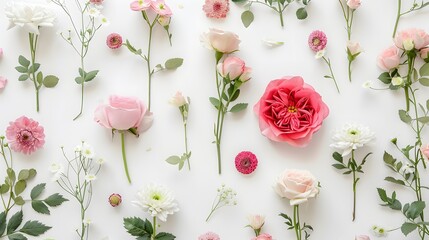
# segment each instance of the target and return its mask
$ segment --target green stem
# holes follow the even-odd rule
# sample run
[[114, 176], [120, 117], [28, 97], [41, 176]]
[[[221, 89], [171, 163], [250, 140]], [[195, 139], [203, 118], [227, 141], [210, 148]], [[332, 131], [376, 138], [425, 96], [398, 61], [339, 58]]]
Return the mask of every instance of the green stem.
[[[219, 82], [219, 76], [217, 69], [217, 65], [222, 57], [218, 57], [218, 53], [217, 52], [215, 56], [216, 58], [215, 70], [216, 80], [216, 84], [219, 102], [218, 112], [215, 133], [215, 139], [217, 150], [218, 166], [218, 170], [219, 176], [221, 173], [221, 150], [220, 146], [221, 142], [221, 132], [220, 123], [223, 109], [222, 102], [222, 97], [223, 89], [221, 93], [220, 89], [221, 85], [225, 84]], [[224, 86], [223, 87], [224, 90]]]
[[156, 234], [157, 236], [156, 230], [157, 232], [157, 224], [156, 217], [153, 217], [153, 231], [152, 238], [150, 239], [155, 240]]
[[299, 205], [294, 205], [294, 210], [293, 223], [296, 236], [296, 240], [301, 240], [301, 234], [302, 236], [301, 229], [299, 219]]
[[86, 227], [84, 222], [85, 218], [85, 210], [83, 204], [83, 198], [80, 202], [81, 208], [81, 233], [78, 235], [80, 235], [80, 239], [83, 240], [84, 240], [85, 232]]
[[353, 208], [352, 217], [352, 221], [354, 221], [356, 216], [356, 198], [357, 192], [356, 188], [358, 179], [357, 181], [356, 176], [356, 168], [355, 170], [356, 163], [354, 157], [354, 150], [352, 150], [352, 159], [351, 161], [353, 162], [354, 166], [352, 169], [353, 179]]
[[283, 13], [280, 1], [276, 1], [278, 2], [278, 9], [277, 13], [278, 12], [280, 16], [281, 27], [284, 27], [284, 24]]
[[[33, 67], [35, 63], [36, 53], [37, 42], [38, 36], [33, 33], [29, 33], [30, 50], [31, 54], [31, 64]], [[31, 74], [32, 74], [32, 78], [34, 85], [36, 93], [36, 111], [39, 112], [39, 89], [35, 71], [33, 70]]]
[[348, 74], [349, 80], [351, 83], [352, 79], [352, 73], [351, 68], [352, 60], [349, 60], [348, 67]]
[[121, 137], [121, 141], [122, 153], [123, 162], [126, 175], [129, 183], [131, 184], [131, 180], [128, 169], [127, 161], [126, 157], [125, 144], [125, 133], [123, 132], [120, 133]]
[[331, 64], [329, 59], [326, 59], [323, 55], [322, 59], [325, 61], [328, 66], [330, 71], [331, 77], [333, 80], [335, 84], [336, 88], [338, 92], [339, 93], [340, 93], [339, 86], [338, 88], [337, 82], [335, 78]]
[[[84, 73], [85, 73], [84, 60], [86, 53], [88, 49], [89, 41], [85, 44], [86, 40], [85, 39], [85, 34], [81, 34], [80, 43], [81, 41], [81, 50], [79, 56], [80, 54], [81, 62], [81, 68], [83, 72]], [[74, 121], [82, 115], [84, 106], [84, 89], [85, 81], [84, 77], [86, 76], [80, 76], [82, 77], [81, 88], [81, 99], [80, 110], [78, 114], [73, 120]], [[84, 10], [82, 11], [81, 12], [81, 26], [82, 32], [85, 28], [84, 21], [84, 15], [85, 11]], [[85, 9], [86, 9], [87, 5], [86, 5]]]
[[149, 19], [145, 12], [146, 11], [142, 11], [142, 15], [144, 19], [145, 19], [149, 26], [149, 31], [148, 48], [146, 58], [148, 75], [148, 111], [150, 111], [151, 107], [151, 85], [153, 72], [151, 68], [150, 58], [151, 54], [151, 50], [152, 40], [153, 30], [154, 24], [159, 16], [156, 17], [152, 23], [150, 23]]
[[[187, 162], [189, 171], [190, 169], [191, 171], [190, 160], [188, 148], [188, 144], [187, 131], [187, 124], [185, 121], [184, 126], [185, 142], [185, 147]], [[186, 121], [184, 116], [183, 115], [183, 120]]]
[[401, 10], [402, 0], [398, 0], [398, 6], [396, 20], [392, 36], [392, 38], [394, 38], [396, 34], [397, 29], [401, 15]]

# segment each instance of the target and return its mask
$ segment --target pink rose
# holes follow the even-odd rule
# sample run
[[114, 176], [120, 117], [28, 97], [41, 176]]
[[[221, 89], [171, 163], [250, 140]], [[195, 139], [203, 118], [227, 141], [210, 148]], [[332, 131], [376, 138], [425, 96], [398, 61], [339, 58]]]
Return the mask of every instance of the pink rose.
[[201, 37], [201, 41], [205, 46], [207, 48], [222, 53], [231, 53], [237, 51], [238, 51], [240, 42], [238, 35], [237, 35], [233, 33], [212, 28], [208, 31], [210, 32], [203, 33]]
[[427, 159], [425, 160], [429, 160], [429, 144], [426, 145], [421, 147], [421, 150], [420, 148], [422, 155]]
[[304, 170], [286, 169], [278, 178], [275, 184], [274, 189], [279, 196], [283, 198], [288, 198], [290, 201], [290, 205], [298, 205], [304, 202], [308, 201], [309, 198], [313, 198], [319, 193], [318, 182], [314, 176], [308, 171]]
[[365, 235], [358, 235], [360, 236], [356, 236], [355, 239], [356, 240], [370, 240], [369, 236]]
[[361, 3], [361, 0], [347, 0], [347, 5], [349, 8], [354, 10], [360, 7]]
[[420, 53], [420, 57], [427, 62], [429, 61], [429, 47], [428, 47], [421, 49], [419, 53]]
[[[234, 80], [240, 77], [240, 79], [245, 72], [248, 76], [251, 70], [250, 68], [246, 67], [245, 62], [241, 59], [237, 57], [231, 56], [229, 56], [222, 62], [217, 65], [217, 68], [220, 75], [224, 78], [229, 77], [230, 80]], [[249, 78], [249, 76], [243, 78], [246, 82]]]
[[351, 55], [353, 56], [361, 53], [362, 51], [363, 53], [363, 50], [360, 45], [359, 42], [349, 41], [347, 43], [347, 48]]
[[151, 0], [136, 0], [138, 1], [133, 1], [130, 5], [131, 10], [136, 11], [144, 11], [150, 8], [151, 6]]
[[272, 240], [272, 236], [270, 234], [264, 233], [262, 234], [261, 234], [258, 236], [251, 239], [252, 240]]
[[4, 89], [6, 86], [8, 80], [4, 77], [0, 76], [0, 89]]
[[429, 45], [429, 36], [425, 31], [421, 29], [412, 28], [410, 29], [404, 30], [397, 33], [396, 37], [394, 39], [395, 44], [398, 48], [403, 49], [409, 51], [413, 49], [415, 49], [419, 50]]
[[378, 57], [377, 60], [377, 64], [381, 69], [385, 71], [389, 71], [393, 69], [398, 67], [400, 63], [400, 59], [398, 47], [392, 46], [383, 51]]
[[255, 113], [259, 116], [259, 126], [262, 134], [271, 140], [279, 142], [287, 142], [293, 146], [302, 147], [306, 146], [312, 138], [313, 134], [319, 130], [322, 125], [323, 121], [329, 114], [329, 110], [327, 106], [322, 100], [321, 96], [310, 85], [306, 84], [301, 76], [285, 77], [270, 82], [267, 87], [264, 94], [254, 108]]
[[165, 4], [164, 0], [155, 0], [151, 2], [151, 7], [155, 12], [156, 13], [161, 16], [172, 16], [172, 12], [170, 8]]
[[103, 126], [109, 129], [120, 130], [124, 130], [135, 129], [143, 131], [149, 128], [152, 122], [152, 113], [148, 112], [142, 101], [136, 98], [128, 97], [124, 97], [112, 95], [109, 99], [109, 103], [99, 105], [95, 111], [95, 115], [94, 120]]

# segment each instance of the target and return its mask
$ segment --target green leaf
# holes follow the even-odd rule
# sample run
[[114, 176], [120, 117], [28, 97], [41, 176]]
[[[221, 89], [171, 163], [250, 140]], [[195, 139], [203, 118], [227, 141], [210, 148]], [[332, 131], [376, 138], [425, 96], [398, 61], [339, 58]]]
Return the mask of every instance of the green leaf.
[[248, 1], [246, 0], [232, 0], [232, 2], [238, 3]]
[[162, 232], [160, 233], [155, 236], [155, 240], [174, 240], [176, 237], [173, 235], [169, 233]]
[[47, 205], [41, 201], [39, 200], [33, 200], [31, 203], [33, 209], [37, 212], [43, 214], [50, 215], [50, 212]]
[[233, 113], [239, 112], [247, 108], [248, 104], [249, 103], [239, 103], [235, 105], [230, 109], [230, 112], [235, 112]]
[[219, 109], [221, 104], [219, 100], [217, 98], [211, 97], [209, 99], [212, 105], [217, 109]]
[[87, 82], [91, 81], [96, 77], [99, 72], [99, 70], [93, 70], [95, 71], [91, 71], [87, 73], [86, 73], [84, 78], [85, 82]]
[[147, 220], [141, 220], [143, 219], [137, 217], [134, 217], [130, 218], [124, 218], [124, 228], [128, 230], [126, 231], [133, 236], [144, 237], [150, 237], [147, 239], [150, 239], [151, 235], [153, 232], [152, 224], [146, 219]]
[[39, 72], [36, 77], [36, 81], [40, 84], [42, 84], [43, 80], [43, 73], [41, 72]]
[[386, 152], [384, 152], [383, 159], [384, 162], [388, 165], [394, 165], [394, 164], [396, 161], [397, 160], [393, 158], [393, 156]]
[[429, 78], [420, 78], [419, 81], [420, 84], [424, 86], [429, 87]]
[[84, 78], [86, 74], [86, 72], [81, 68], [78, 69], [79, 75], [80, 77]]
[[429, 63], [425, 63], [420, 69], [419, 72], [421, 77], [422, 76], [429, 76]]
[[380, 198], [383, 202], [388, 202], [388, 199], [390, 198], [388, 198], [385, 190], [381, 188], [377, 188], [378, 193]]
[[340, 170], [342, 169], [346, 169], [347, 167], [342, 164], [332, 164], [333, 167]]
[[410, 233], [414, 231], [418, 226], [417, 224], [405, 222], [401, 227], [401, 229], [402, 233], [406, 236]]
[[48, 88], [52, 88], [56, 86], [58, 84], [59, 78], [55, 76], [51, 75], [49, 75], [45, 77], [43, 81], [43, 85]]
[[65, 198], [61, 195], [58, 193], [54, 193], [56, 194], [53, 194], [44, 200], [45, 203], [51, 207], [54, 207], [59, 206], [64, 202], [69, 201], [69, 200]]
[[397, 179], [396, 179], [392, 177], [389, 176], [387, 177], [383, 180], [390, 182], [401, 185], [405, 186], [405, 185], [404, 181]]
[[302, 20], [307, 18], [308, 14], [305, 8], [303, 7], [304, 8], [300, 8], [296, 11], [296, 15], [299, 20]]
[[28, 71], [28, 69], [24, 67], [20, 66], [15, 67], [15, 69], [20, 73], [27, 73]]
[[10, 185], [5, 183], [5, 184], [0, 185], [0, 194], [4, 194], [8, 192], [10, 188]]
[[387, 72], [383, 72], [378, 78], [380, 81], [386, 84], [390, 84], [392, 79], [389, 73]]
[[82, 83], [84, 79], [81, 77], [77, 77], [76, 76], [75, 81], [77, 84], [82, 84]]
[[8, 168], [7, 170], [7, 174], [10, 181], [14, 183], [16, 180], [16, 175], [13, 169], [12, 168]]
[[21, 81], [25, 81], [30, 77], [26, 74], [23, 74], [19, 76], [18, 80]]
[[429, 116], [424, 116], [426, 117], [421, 117], [417, 119], [418, 121], [424, 124], [429, 123]]
[[34, 63], [28, 70], [29, 73], [33, 73], [37, 72], [40, 67], [40, 64], [38, 63]]
[[30, 174], [29, 170], [25, 169], [24, 169], [20, 171], [18, 175], [18, 180], [26, 180], [28, 179]]
[[20, 55], [18, 59], [19, 64], [24, 67], [28, 68], [30, 64], [30, 61], [25, 58], [24, 56]]
[[170, 164], [175, 165], [180, 164], [178, 163], [182, 160], [181, 159], [179, 156], [171, 156], [167, 158], [166, 161], [167, 162]]
[[31, 199], [34, 200], [44, 191], [46, 185], [45, 183], [41, 183], [41, 184], [36, 185], [32, 190], [30, 194]]
[[14, 189], [16, 196], [20, 195], [25, 189], [27, 185], [25, 180], [19, 180], [15, 185]]
[[40, 222], [36, 221], [27, 221], [24, 225], [19, 231], [22, 233], [24, 233], [31, 236], [38, 236], [43, 234], [50, 229], [52, 228], [48, 226], [47, 226]]
[[6, 228], [6, 216], [5, 212], [1, 212], [3, 213], [0, 213], [0, 236], [2, 236]]
[[250, 25], [254, 20], [254, 15], [251, 11], [247, 10], [242, 13], [241, 18], [243, 24], [246, 28], [250, 26]]
[[343, 163], [343, 158], [341, 154], [337, 152], [334, 152], [332, 155], [333, 159], [341, 163]]
[[19, 197], [16, 197], [13, 199], [16, 205], [21, 206], [25, 204], [25, 202], [21, 196], [17, 196]]
[[412, 120], [413, 119], [409, 116], [408, 112], [407, 112], [404, 110], [400, 110], [398, 111], [400, 119], [405, 123], [407, 123], [407, 124], [411, 122]]
[[407, 210], [405, 215], [409, 218], [413, 220], [417, 218], [423, 211], [425, 207], [426, 206], [424, 201], [414, 201], [416, 202], [412, 202]]
[[232, 102], [236, 100], [239, 96], [240, 92], [240, 90], [238, 89], [231, 98], [230, 102]]
[[16, 213], [10, 218], [10, 219], [7, 226], [7, 234], [9, 234], [15, 231], [19, 226], [22, 222], [23, 218], [23, 213], [24, 212], [20, 211]]
[[37, 173], [38, 172], [34, 169], [29, 169], [29, 175], [28, 179], [31, 179], [35, 177]]
[[183, 167], [185, 162], [184, 161], [180, 161], [179, 163], [178, 170], [179, 168], [179, 172]]
[[25, 236], [20, 233], [15, 233], [13, 234], [8, 236], [8, 239], [11, 240], [28, 240]]
[[426, 109], [429, 110], [429, 98], [426, 102]]
[[165, 68], [169, 70], [173, 70], [179, 68], [181, 66], [182, 66], [184, 60], [181, 58], [171, 58], [173, 59], [168, 59], [165, 63]]

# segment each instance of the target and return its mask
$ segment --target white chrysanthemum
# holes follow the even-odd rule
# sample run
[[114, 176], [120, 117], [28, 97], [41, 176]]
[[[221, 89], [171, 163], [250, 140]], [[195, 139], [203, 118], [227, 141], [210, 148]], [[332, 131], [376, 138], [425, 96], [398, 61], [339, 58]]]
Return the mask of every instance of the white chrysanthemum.
[[83, 144], [81, 150], [81, 154], [86, 158], [93, 158], [95, 155], [94, 151], [91, 145], [84, 143]]
[[5, 14], [9, 21], [9, 29], [14, 27], [19, 26], [25, 29], [30, 33], [39, 34], [39, 27], [53, 27], [56, 17], [53, 11], [45, 5], [28, 3], [29, 2], [11, 2], [6, 5], [5, 10]]
[[96, 175], [92, 174], [89, 174], [85, 176], [85, 180], [86, 182], [90, 182], [96, 180], [97, 179]]
[[332, 139], [335, 141], [335, 142], [329, 146], [337, 149], [341, 153], [343, 157], [349, 154], [354, 150], [363, 146], [371, 141], [375, 138], [375, 133], [371, 131], [368, 127], [356, 124], [345, 124], [342, 129], [336, 131]]
[[137, 200], [132, 202], [137, 206], [141, 207], [145, 211], [149, 213], [152, 217], [156, 217], [164, 222], [167, 220], [167, 216], [174, 213], [179, 211], [176, 201], [170, 190], [163, 186], [153, 184], [149, 184], [144, 188], [140, 191], [137, 192]]

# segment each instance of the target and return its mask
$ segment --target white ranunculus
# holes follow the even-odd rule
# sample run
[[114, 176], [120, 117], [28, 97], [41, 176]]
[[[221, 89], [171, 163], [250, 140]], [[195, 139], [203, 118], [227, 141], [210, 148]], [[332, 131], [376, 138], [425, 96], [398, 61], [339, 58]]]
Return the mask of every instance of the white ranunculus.
[[335, 142], [329, 146], [337, 149], [341, 153], [343, 157], [349, 154], [354, 150], [363, 146], [371, 141], [375, 138], [375, 133], [371, 131], [368, 127], [356, 124], [345, 124], [342, 129], [337, 130], [332, 138]]
[[6, 17], [9, 19], [9, 29], [14, 27], [19, 26], [23, 28], [27, 31], [34, 34], [39, 34], [39, 27], [53, 27], [56, 17], [53, 11], [45, 5], [37, 4], [33, 4], [25, 2], [11, 2], [6, 5], [5, 10]]
[[140, 191], [137, 192], [137, 200], [131, 202], [140, 207], [145, 211], [149, 213], [152, 217], [156, 217], [160, 220], [164, 222], [167, 220], [168, 215], [173, 214], [179, 211], [176, 201], [170, 190], [163, 186], [153, 184], [149, 184]]

